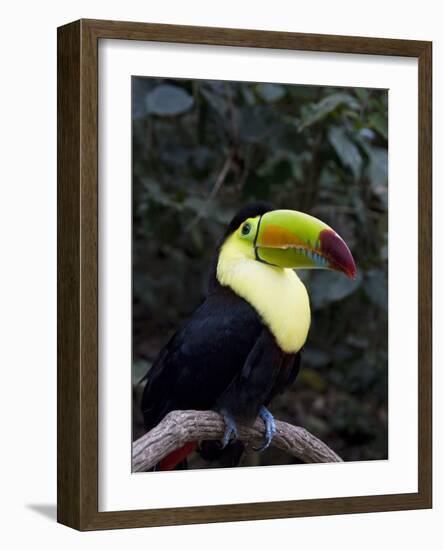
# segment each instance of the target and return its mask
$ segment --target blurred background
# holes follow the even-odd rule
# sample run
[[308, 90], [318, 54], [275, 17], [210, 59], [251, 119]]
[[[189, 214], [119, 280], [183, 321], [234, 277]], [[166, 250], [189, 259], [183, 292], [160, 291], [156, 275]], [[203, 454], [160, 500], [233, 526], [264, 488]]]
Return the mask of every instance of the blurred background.
[[[275, 400], [270, 408], [276, 418], [305, 427], [347, 460], [387, 459], [388, 404], [387, 400], [388, 360], [387, 276], [388, 264], [388, 94], [386, 90], [254, 83], [132, 77], [133, 161], [133, 434], [135, 440], [144, 432], [138, 403], [144, 386], [140, 381], [165, 343], [204, 299], [209, 266], [216, 242], [238, 208], [258, 199], [271, 201], [275, 206], [305, 211], [329, 223], [345, 240], [353, 252], [359, 275], [354, 282], [335, 272], [311, 271], [299, 272], [311, 297], [312, 325], [303, 355], [301, 372], [293, 388]], [[248, 452], [240, 465], [288, 464], [297, 461], [272, 447], [262, 453]], [[190, 467], [208, 467], [197, 455], [191, 460]]]

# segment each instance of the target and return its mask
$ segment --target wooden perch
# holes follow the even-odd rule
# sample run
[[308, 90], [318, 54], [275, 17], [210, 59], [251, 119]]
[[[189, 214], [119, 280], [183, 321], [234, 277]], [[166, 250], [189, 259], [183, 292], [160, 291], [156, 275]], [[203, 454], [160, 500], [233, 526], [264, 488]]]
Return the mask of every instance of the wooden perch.
[[[187, 442], [209, 440], [221, 440], [225, 427], [223, 419], [218, 413], [211, 411], [191, 411], [172, 411], [154, 428], [133, 443], [133, 472], [142, 472], [151, 468], [167, 455]], [[304, 429], [281, 421], [276, 421], [276, 434], [270, 444], [307, 463], [315, 463], [342, 462], [341, 458], [324, 443]], [[238, 425], [238, 438], [246, 444], [258, 445], [262, 443], [264, 432], [264, 425], [262, 421], [257, 419], [253, 426]]]

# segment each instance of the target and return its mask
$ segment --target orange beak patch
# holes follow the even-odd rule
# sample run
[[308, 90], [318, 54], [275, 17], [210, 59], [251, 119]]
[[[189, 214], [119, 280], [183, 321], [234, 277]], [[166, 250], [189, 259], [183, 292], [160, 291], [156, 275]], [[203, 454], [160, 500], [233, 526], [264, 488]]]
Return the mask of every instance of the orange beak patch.
[[286, 229], [276, 225], [268, 225], [260, 236], [260, 246], [271, 248], [305, 247], [306, 243], [304, 242], [293, 233]]

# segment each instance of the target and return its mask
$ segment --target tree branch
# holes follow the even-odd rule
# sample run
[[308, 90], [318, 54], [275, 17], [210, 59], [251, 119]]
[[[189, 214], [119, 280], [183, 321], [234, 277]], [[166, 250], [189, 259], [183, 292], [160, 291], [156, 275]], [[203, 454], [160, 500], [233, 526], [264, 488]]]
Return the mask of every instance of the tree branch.
[[[134, 472], [142, 472], [151, 468], [171, 452], [189, 442], [207, 440], [221, 440], [225, 427], [223, 419], [218, 413], [211, 411], [190, 411], [172, 411], [154, 428], [133, 443], [133, 459], [132, 466]], [[276, 421], [276, 434], [270, 444], [307, 463], [332, 462], [342, 462], [341, 458], [325, 444], [303, 428], [280, 421]], [[257, 419], [253, 426], [238, 425], [238, 438], [247, 444], [262, 444], [264, 433], [264, 425], [262, 421]]]

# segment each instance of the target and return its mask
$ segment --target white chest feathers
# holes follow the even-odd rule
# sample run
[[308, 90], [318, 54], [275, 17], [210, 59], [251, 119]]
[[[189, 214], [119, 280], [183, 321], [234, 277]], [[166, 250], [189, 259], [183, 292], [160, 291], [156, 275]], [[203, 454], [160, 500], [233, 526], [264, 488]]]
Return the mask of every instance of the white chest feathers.
[[238, 295], [247, 301], [255, 309], [271, 332], [282, 350], [287, 353], [297, 353], [305, 343], [309, 331], [311, 315], [308, 295], [304, 285], [294, 271], [271, 266], [257, 261], [245, 255], [243, 251], [235, 244], [228, 239], [221, 249], [217, 267], [217, 279], [222, 286], [228, 286]]

